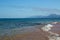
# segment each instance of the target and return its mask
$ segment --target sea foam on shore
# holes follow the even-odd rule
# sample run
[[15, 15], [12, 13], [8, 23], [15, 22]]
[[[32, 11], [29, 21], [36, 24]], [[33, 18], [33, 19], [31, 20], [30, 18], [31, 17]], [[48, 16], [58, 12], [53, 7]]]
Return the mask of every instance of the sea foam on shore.
[[[0, 36], [1, 40], [7, 40], [8, 38], [9, 40], [30, 40], [31, 39], [31, 40], [55, 40], [56, 39], [56, 40], [59, 40], [60, 39], [59, 34], [57, 34], [50, 31], [53, 26], [57, 24], [55, 23], [52, 24], [52, 23], [51, 24], [50, 23], [46, 25], [44, 25], [42, 26], [40, 25], [39, 26], [37, 25], [37, 26], [31, 26], [31, 27], [15, 28], [15, 29], [12, 29], [10, 33], [8, 32], [8, 30], [4, 32], [6, 32], [9, 33], [10, 36], [7, 35], [2, 36], [2, 38]], [[10, 34], [11, 33], [11, 35]], [[2, 38], [4, 38], [2, 39]]]
[[43, 27], [42, 28], [43, 31], [46, 31], [50, 33], [49, 37], [48, 35], [49, 40], [60, 40], [60, 34], [55, 33], [50, 31], [52, 27], [54, 27], [53, 23], [54, 24], [57, 25], [58, 22], [53, 22], [52, 24], [48, 24]]

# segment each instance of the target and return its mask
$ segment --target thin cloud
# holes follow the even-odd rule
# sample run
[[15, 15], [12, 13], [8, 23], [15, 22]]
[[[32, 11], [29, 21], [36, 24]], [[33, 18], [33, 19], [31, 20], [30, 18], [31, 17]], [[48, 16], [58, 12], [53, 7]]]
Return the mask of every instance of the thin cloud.
[[34, 11], [38, 11], [45, 12], [56, 13], [60, 13], [60, 9], [55, 9], [43, 8], [33, 8]]

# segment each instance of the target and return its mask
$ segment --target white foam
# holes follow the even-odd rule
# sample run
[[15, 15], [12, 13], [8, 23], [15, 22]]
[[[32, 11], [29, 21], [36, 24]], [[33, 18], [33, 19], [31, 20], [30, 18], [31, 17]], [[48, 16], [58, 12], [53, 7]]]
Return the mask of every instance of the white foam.
[[54, 22], [51, 24], [57, 24], [59, 22]]
[[[42, 28], [43, 31], [48, 31], [50, 34], [50, 36], [48, 36], [49, 40], [60, 40], [60, 35], [49, 31], [50, 29], [51, 31], [51, 27], [55, 26], [53, 24], [55, 24], [58, 22], [55, 22], [52, 24], [48, 24], [43, 27]], [[52, 37], [52, 35], [53, 35], [53, 36]]]
[[49, 24], [47, 24], [46, 27], [51, 28], [49, 27], [53, 27], [53, 25]]
[[52, 29], [50, 28], [54, 26], [50, 24], [45, 25], [42, 29], [45, 31], [48, 31]]

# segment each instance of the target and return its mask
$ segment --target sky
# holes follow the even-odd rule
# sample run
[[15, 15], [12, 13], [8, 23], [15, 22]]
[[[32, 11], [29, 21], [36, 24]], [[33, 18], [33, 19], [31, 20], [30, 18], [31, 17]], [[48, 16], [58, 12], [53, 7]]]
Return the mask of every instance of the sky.
[[33, 16], [40, 15], [44, 15], [45, 16], [51, 14], [56, 14], [60, 15], [60, 0], [0, 0], [0, 18], [23, 18]]

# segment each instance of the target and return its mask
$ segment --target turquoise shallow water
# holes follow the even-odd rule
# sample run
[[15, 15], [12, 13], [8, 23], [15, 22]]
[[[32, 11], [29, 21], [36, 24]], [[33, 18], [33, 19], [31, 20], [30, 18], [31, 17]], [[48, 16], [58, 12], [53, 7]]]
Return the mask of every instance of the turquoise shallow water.
[[[55, 22], [56, 21], [56, 22], [60, 22], [60, 19], [57, 19], [58, 18], [50, 19], [50, 18], [0, 18], [0, 35], [9, 34], [10, 35], [10, 34], [15, 34], [15, 32], [17, 32], [17, 33], [21, 32], [21, 30], [23, 31], [23, 30], [25, 31], [24, 29], [26, 29], [27, 30], [27, 28], [31, 27], [36, 25], [40, 25], [45, 23], [45, 24], [50, 22]], [[15, 31], [12, 31], [13, 29], [17, 29]], [[19, 30], [18, 31], [16, 31], [19, 28]], [[25, 26], [26, 28], [24, 28]], [[22, 29], [21, 29], [22, 28]], [[24, 28], [24, 29], [23, 29]], [[20, 30], [21, 29], [21, 30]]]

